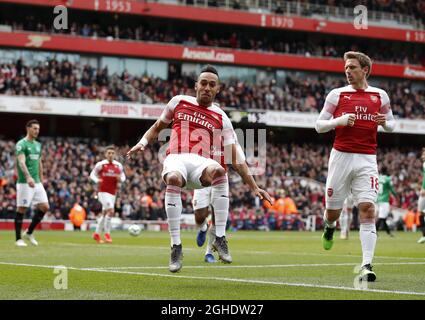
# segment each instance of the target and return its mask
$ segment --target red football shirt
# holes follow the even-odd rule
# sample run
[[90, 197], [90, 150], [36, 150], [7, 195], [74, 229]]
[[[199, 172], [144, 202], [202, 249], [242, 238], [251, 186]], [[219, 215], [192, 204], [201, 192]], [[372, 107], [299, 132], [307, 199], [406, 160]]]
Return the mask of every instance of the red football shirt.
[[179, 95], [172, 98], [164, 110], [160, 119], [166, 123], [172, 123], [172, 130], [167, 154], [193, 153], [208, 158], [212, 158], [221, 163], [221, 156], [220, 151], [223, 146], [235, 143], [234, 132], [231, 122], [223, 110], [214, 104], [207, 108], [199, 105], [195, 97], [182, 95]]
[[354, 114], [356, 119], [353, 127], [347, 126], [341, 126], [335, 128], [336, 135], [333, 147], [337, 150], [342, 152], [368, 154], [376, 154], [377, 144], [377, 124], [374, 120], [376, 113], [386, 114], [389, 110], [390, 106], [389, 98], [387, 94], [384, 90], [370, 86], [364, 90], [356, 90], [351, 85], [339, 88], [331, 91], [326, 98], [325, 106], [329, 109], [325, 110], [332, 114], [335, 119], [346, 114]]
[[124, 182], [126, 178], [124, 172], [122, 165], [118, 162], [114, 160], [113, 162], [109, 162], [108, 160], [104, 160], [97, 163], [96, 164], [90, 175], [91, 179], [97, 183], [101, 179], [99, 187], [99, 192], [106, 192], [110, 194], [115, 195], [117, 191], [117, 183], [119, 178], [121, 182]]

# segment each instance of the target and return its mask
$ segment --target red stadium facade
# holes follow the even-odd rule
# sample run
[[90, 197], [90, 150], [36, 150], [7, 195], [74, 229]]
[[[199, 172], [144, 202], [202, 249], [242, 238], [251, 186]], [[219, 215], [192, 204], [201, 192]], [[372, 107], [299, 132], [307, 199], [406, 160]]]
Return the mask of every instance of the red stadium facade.
[[[0, 46], [30, 49], [47, 50], [96, 54], [117, 56], [122, 55], [131, 57], [150, 58], [165, 60], [204, 62], [247, 66], [316, 71], [340, 73], [343, 68], [343, 61], [339, 59], [310, 58], [291, 55], [259, 53], [255, 52], [244, 52], [240, 50], [212, 49], [200, 47], [189, 47], [165, 44], [137, 43], [127, 41], [78, 38], [80, 37], [40, 35], [38, 34], [16, 33], [11, 34], [2, 32], [0, 36]], [[375, 63], [373, 71], [374, 76], [405, 78], [410, 79], [425, 80], [425, 67], [406, 65]]]

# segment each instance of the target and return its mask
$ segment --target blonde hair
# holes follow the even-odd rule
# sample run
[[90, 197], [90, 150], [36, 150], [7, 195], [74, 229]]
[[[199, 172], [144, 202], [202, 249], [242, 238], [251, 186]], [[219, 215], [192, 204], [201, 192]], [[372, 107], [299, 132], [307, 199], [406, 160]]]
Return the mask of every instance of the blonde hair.
[[349, 51], [344, 53], [344, 61], [345, 61], [349, 59], [356, 59], [359, 63], [361, 67], [361, 68], [368, 67], [369, 70], [368, 71], [366, 75], [366, 78], [368, 78], [371, 72], [372, 66], [372, 61], [369, 56], [361, 52], [351, 51]]

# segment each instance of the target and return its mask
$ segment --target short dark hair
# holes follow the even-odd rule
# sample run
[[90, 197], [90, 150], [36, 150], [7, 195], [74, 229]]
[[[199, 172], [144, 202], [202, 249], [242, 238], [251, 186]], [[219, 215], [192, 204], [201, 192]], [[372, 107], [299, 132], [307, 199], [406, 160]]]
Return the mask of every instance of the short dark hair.
[[388, 175], [388, 168], [387, 167], [383, 165], [381, 168], [381, 174], [386, 175]]
[[106, 145], [104, 152], [109, 151], [107, 150], [111, 150], [115, 151], [115, 146], [113, 145], [108, 145], [107, 147]]
[[26, 125], [27, 128], [31, 127], [33, 124], [38, 124], [39, 126], [39, 121], [35, 119], [31, 119], [33, 120], [28, 121]]
[[201, 70], [200, 74], [206, 72], [212, 73], [218, 76], [216, 77], [220, 77], [219, 76], [217, 69], [211, 65], [207, 64], [209, 65], [207, 65]]

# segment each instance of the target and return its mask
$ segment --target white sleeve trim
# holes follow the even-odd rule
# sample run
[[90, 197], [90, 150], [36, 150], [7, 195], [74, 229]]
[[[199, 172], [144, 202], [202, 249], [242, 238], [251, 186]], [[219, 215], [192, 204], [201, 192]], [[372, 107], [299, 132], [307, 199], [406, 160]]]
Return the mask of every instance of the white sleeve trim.
[[230, 120], [223, 110], [222, 112], [223, 130], [223, 145], [225, 146], [229, 145], [234, 144], [236, 143], [235, 136], [235, 134], [233, 126]]
[[99, 179], [98, 174], [101, 166], [101, 162], [98, 162], [93, 169], [90, 174], [90, 178], [93, 182], [98, 183], [99, 181]]
[[181, 96], [179, 94], [178, 96], [174, 96], [167, 104], [160, 117], [160, 120], [163, 122], [168, 124], [172, 122], [173, 121], [174, 111], [174, 110], [177, 105], [181, 100]]
[[394, 131], [396, 123], [391, 109], [389, 109], [389, 111], [385, 114], [386, 116], [386, 122], [384, 126], [382, 126], [383, 128], [386, 132], [390, 132]]
[[[338, 105], [340, 93], [340, 89], [332, 89], [326, 97], [325, 102], [325, 106], [327, 107], [331, 106], [335, 108]], [[329, 112], [333, 113], [335, 109], [333, 110], [326, 110]]]

